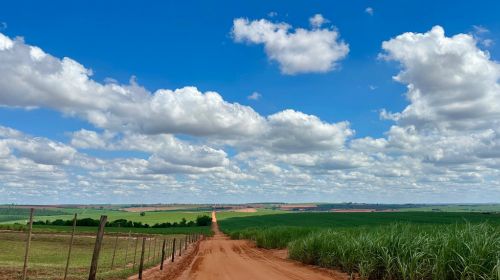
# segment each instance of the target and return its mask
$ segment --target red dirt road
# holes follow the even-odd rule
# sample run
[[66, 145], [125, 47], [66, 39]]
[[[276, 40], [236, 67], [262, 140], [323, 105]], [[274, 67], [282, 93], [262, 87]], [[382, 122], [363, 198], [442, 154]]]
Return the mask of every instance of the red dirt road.
[[343, 280], [348, 278], [345, 274], [338, 272], [309, 266], [280, 257], [271, 250], [263, 250], [258, 248], [252, 243], [248, 241], [238, 240], [230, 240], [224, 234], [220, 232], [216, 220], [215, 213], [212, 213], [213, 229], [215, 233], [214, 237], [202, 241], [199, 245], [198, 251], [189, 265], [183, 271], [179, 276], [173, 278], [179, 280], [236, 280], [252, 280], [271, 279], [276, 280], [295, 279], [293, 280], [312, 279], [319, 280], [326, 279]]

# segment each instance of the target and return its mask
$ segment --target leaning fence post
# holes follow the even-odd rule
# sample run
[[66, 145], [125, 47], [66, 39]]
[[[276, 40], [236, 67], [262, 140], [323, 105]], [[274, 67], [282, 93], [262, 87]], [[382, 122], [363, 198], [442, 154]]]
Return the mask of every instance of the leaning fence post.
[[187, 239], [187, 235], [184, 240], [184, 249], [187, 250], [187, 243], [188, 245]]
[[69, 247], [67, 259], [64, 275], [64, 278], [62, 279], [66, 280], [69, 266], [72, 248], [74, 237], [76, 226], [77, 218], [77, 214], [75, 213], [74, 215], [72, 232], [71, 234]]
[[100, 222], [98, 230], [96, 237], [96, 240], [93, 253], [89, 275], [89, 280], [95, 280], [96, 278], [98, 262], [102, 241], [104, 233], [104, 228], [106, 224], [107, 217], [106, 215], [102, 215], [100, 219]]
[[26, 243], [26, 247], [24, 260], [23, 271], [22, 279], [25, 280], [27, 276], [28, 263], [30, 246], [32, 233], [33, 216], [34, 212], [34, 208], [31, 208], [30, 211], [30, 215], [28, 227], [28, 234]]
[[164, 239], [163, 242], [161, 254], [161, 257], [160, 270], [163, 270], [163, 266], [165, 255], [165, 249], [166, 243], [166, 239]]
[[137, 251], [139, 239], [139, 237], [136, 237], [135, 247], [134, 254], [133, 265], [132, 269], [135, 270], [136, 260]]
[[114, 266], [114, 264], [116, 252], [118, 241], [118, 234], [115, 239], [114, 248], [112, 258], [111, 266], [111, 270], [113, 270]]
[[127, 266], [127, 260], [129, 248], [130, 242], [131, 232], [130, 230], [127, 238], [127, 244], [125, 254], [125, 259], [124, 264], [125, 262], [124, 268], [128, 267]]
[[144, 266], [144, 257], [145, 249], [146, 237], [143, 237], [141, 253], [140, 263], [139, 266], [139, 280], [142, 280], [142, 274]]
[[176, 240], [174, 237], [173, 241], [172, 250], [172, 256], [171, 261], [174, 262], [175, 256], [175, 246]]

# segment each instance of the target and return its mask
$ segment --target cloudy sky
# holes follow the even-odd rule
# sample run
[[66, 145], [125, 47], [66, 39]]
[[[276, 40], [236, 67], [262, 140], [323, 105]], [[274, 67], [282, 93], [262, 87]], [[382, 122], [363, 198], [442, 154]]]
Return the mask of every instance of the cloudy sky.
[[130, 1], [52, 1], [45, 3], [14, 1], [2, 4], [0, 11], [0, 203], [93, 203], [248, 202], [271, 201], [371, 202], [390, 203], [500, 202], [500, 23], [497, 12], [500, 4], [494, 1], [357, 1], [245, 1], [192, 1], [142, 4]]

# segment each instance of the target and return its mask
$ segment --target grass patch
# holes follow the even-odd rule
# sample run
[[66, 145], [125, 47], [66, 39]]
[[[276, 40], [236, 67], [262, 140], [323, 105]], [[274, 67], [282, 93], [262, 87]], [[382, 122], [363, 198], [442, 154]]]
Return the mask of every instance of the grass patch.
[[[198, 227], [189, 227], [167, 228], [131, 228], [109, 227], [105, 229], [106, 233], [124, 234], [128, 234], [129, 232], [133, 234], [152, 234], [161, 235], [182, 234], [199, 233], [207, 236], [211, 236], [213, 234], [209, 226]], [[33, 225], [33, 232], [38, 233], [67, 233], [71, 232], [72, 228], [71, 226], [55, 226], [37, 225]], [[27, 226], [23, 225], [0, 225], [0, 230], [26, 231]], [[77, 228], [77, 234], [95, 234], [97, 231], [97, 227], [86, 227], [82, 226]]]
[[[66, 234], [47, 234], [35, 233], [32, 238], [29, 267], [29, 279], [61, 279], [64, 273], [70, 236]], [[128, 239], [126, 235], [115, 236], [107, 234], [104, 238], [98, 266], [98, 279], [122, 279], [137, 272], [138, 266], [132, 268], [136, 242], [133, 237]], [[23, 266], [26, 234], [17, 232], [1, 232], [0, 237], [0, 269], [2, 273], [0, 279], [18, 279]], [[77, 235], [75, 237], [69, 271], [69, 279], [87, 279], [95, 240], [94, 235]], [[156, 235], [149, 238], [146, 244], [146, 268], [158, 264], [160, 258], [159, 254], [163, 238], [170, 240], [174, 237], [183, 237], [179, 235], [160, 236]], [[115, 242], [117, 242], [117, 247], [113, 270], [111, 266]], [[139, 261], [141, 243], [139, 240], [136, 254], [136, 262]], [[169, 253], [172, 248], [167, 248]]]

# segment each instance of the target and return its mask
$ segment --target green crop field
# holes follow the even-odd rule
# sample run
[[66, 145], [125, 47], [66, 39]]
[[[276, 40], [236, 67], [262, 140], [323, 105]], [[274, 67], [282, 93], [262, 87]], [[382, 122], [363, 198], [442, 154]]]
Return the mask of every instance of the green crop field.
[[[189, 221], [194, 220], [201, 215], [209, 215], [211, 212], [189, 211], [155, 211], [145, 212], [145, 216], [141, 216], [139, 212], [129, 212], [120, 210], [106, 209], [66, 208], [54, 209], [35, 209], [34, 221], [43, 221], [47, 220], [52, 221], [57, 219], [68, 220], [74, 219], [73, 218], [74, 213], [78, 214], [78, 219], [85, 218], [99, 219], [101, 215], [107, 215], [109, 221], [120, 219], [124, 219], [137, 222], [147, 223], [151, 225], [156, 223], [173, 222], [178, 222], [183, 218]], [[4, 224], [21, 223], [26, 223], [29, 215], [29, 209], [18, 208], [13, 210], [20, 212], [16, 214], [4, 215], [3, 216], [0, 210], [0, 223]], [[11, 216], [6, 218], [5, 216]]]
[[500, 213], [500, 204], [451, 204], [449, 205], [432, 205], [426, 206], [410, 207], [399, 210], [403, 211], [431, 211], [454, 212], [493, 212]]
[[[157, 211], [146, 211], [144, 216], [141, 216], [139, 212], [131, 212], [115, 209], [72, 208], [58, 208], [56, 209], [35, 209], [34, 217], [34, 221], [53, 221], [57, 219], [68, 220], [73, 219], [73, 215], [76, 213], [79, 219], [86, 218], [99, 219], [101, 215], [108, 215], [108, 221], [120, 219], [125, 219], [130, 221], [146, 223], [152, 225], [156, 223], [175, 222], [180, 222], [183, 218], [189, 221], [194, 221], [198, 216], [205, 215], [210, 215], [210, 211], [191, 211], [179, 210]], [[29, 216], [29, 209], [23, 208], [10, 208], [0, 207], [0, 224], [26, 223]], [[218, 219], [225, 219], [235, 217], [241, 217], [267, 215], [274, 214], [285, 213], [285, 211], [266, 209], [257, 209], [257, 212], [249, 212], [223, 211], [219, 212]]]
[[362, 279], [441, 279], [445, 280], [462, 279], [500, 279], [500, 214], [411, 212], [382, 212], [380, 213], [297, 213], [227, 218], [219, 222], [221, 229], [235, 239], [250, 239], [256, 241], [258, 246], [268, 248], [288, 248], [290, 258], [307, 263], [340, 270], [357, 275]]
[[278, 214], [290, 213], [285, 211], [279, 210], [275, 210], [267, 209], [259, 208], [261, 209], [256, 209], [256, 212], [247, 212], [225, 211], [218, 211], [217, 214], [217, 219], [220, 220], [224, 220], [233, 218], [250, 217], [264, 216]]
[[230, 231], [252, 227], [287, 226], [312, 227], [319, 228], [357, 227], [364, 226], [366, 227], [384, 225], [405, 222], [416, 224], [449, 224], [462, 223], [466, 221], [473, 223], [479, 223], [488, 221], [494, 224], [500, 224], [500, 214], [467, 213], [445, 212], [441, 213], [427, 212], [384, 212], [362, 213], [320, 213], [316, 212], [292, 213], [287, 213], [260, 215], [251, 215], [244, 217], [237, 217], [222, 219], [219, 224], [223, 230]]

